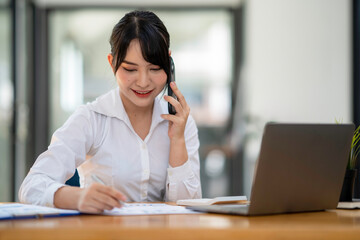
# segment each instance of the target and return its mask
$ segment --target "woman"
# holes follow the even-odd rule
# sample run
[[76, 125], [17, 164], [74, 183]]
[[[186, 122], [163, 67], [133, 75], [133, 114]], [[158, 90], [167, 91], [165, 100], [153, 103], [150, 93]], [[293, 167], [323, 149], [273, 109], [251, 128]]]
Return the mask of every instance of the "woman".
[[[169, 85], [179, 100], [168, 96], [158, 97], [166, 87], [170, 70], [169, 34], [163, 23], [154, 13], [146, 11], [134, 11], [125, 15], [114, 28], [110, 39], [111, 51], [107, 58], [116, 78], [118, 87], [88, 104], [80, 107], [53, 136], [48, 150], [41, 154], [36, 161], [20, 187], [19, 196], [21, 202], [71, 209], [77, 209], [82, 212], [97, 213], [121, 206], [119, 201], [172, 201], [189, 198], [201, 198], [201, 189], [199, 173], [198, 138], [196, 124], [191, 116], [189, 107], [175, 83]], [[77, 167], [79, 173], [81, 188], [68, 186], [64, 184], [73, 174]], [[173, 105], [176, 111], [175, 115], [168, 114], [167, 102]], [[93, 179], [101, 179], [102, 185]]]

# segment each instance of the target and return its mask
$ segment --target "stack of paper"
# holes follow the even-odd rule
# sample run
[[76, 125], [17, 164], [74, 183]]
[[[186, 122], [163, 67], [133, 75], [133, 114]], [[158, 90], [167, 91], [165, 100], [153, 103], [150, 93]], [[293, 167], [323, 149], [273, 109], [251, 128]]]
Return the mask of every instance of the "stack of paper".
[[360, 201], [356, 201], [352, 202], [339, 202], [337, 208], [340, 209], [360, 209]]

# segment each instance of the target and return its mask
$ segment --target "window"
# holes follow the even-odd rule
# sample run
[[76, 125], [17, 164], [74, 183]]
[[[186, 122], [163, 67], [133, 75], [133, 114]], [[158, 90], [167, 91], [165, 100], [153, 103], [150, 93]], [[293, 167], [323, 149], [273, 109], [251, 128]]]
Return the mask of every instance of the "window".
[[0, 162], [0, 201], [12, 201], [11, 190], [12, 185], [11, 182], [11, 151], [10, 153], [11, 145], [11, 130], [12, 116], [13, 94], [13, 85], [11, 79], [11, 52], [12, 46], [10, 38], [11, 38], [11, 33], [10, 29], [11, 25], [11, 13], [10, 9], [4, 1], [0, 1], [0, 151], [1, 155]]

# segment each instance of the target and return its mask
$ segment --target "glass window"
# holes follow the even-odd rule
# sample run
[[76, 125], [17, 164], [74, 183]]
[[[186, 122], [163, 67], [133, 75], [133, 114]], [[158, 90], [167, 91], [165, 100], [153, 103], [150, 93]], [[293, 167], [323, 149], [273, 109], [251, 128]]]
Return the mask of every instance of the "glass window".
[[244, 177], [245, 194], [250, 195], [254, 170], [259, 151], [265, 122], [289, 122], [335, 123], [335, 119], [345, 122], [351, 122], [352, 115], [351, 56], [352, 52], [351, 45], [351, 1], [322, 1], [327, 4], [319, 4], [321, 1], [281, 1], [281, 4], [272, 4], [276, 1], [248, 1], [244, 32], [246, 49], [243, 70], [243, 85], [242, 94], [246, 96], [246, 100], [243, 104], [243, 114], [247, 123], [246, 130], [246, 139], [244, 153]]
[[78, 106], [82, 104], [93, 100], [98, 96], [108, 91], [116, 86], [116, 82], [107, 61], [107, 55], [110, 51], [109, 39], [113, 25], [119, 20], [119, 16], [123, 16], [126, 11], [77, 10], [79, 11], [52, 11], [49, 17], [50, 63], [50, 130], [49, 134], [52, 134], [56, 129], [62, 125], [65, 121]]
[[159, 12], [158, 15], [164, 22], [167, 27], [171, 37], [171, 44], [170, 48], [176, 65], [176, 77], [179, 86], [191, 108], [194, 117], [198, 125], [223, 126], [228, 119], [230, 112], [230, 85], [232, 69], [232, 41], [231, 43], [232, 35], [231, 15], [225, 10], [215, 10], [213, 11], [193, 11]]
[[0, 162], [0, 202], [12, 200], [11, 191], [11, 176], [10, 174], [12, 170], [11, 163], [11, 155], [10, 151], [11, 137], [12, 108], [13, 100], [13, 85], [11, 79], [11, 60], [10, 56], [12, 47], [10, 39], [11, 35], [10, 29], [11, 25], [11, 17], [10, 8], [8, 8], [5, 1], [0, 1], [0, 151], [1, 155]]

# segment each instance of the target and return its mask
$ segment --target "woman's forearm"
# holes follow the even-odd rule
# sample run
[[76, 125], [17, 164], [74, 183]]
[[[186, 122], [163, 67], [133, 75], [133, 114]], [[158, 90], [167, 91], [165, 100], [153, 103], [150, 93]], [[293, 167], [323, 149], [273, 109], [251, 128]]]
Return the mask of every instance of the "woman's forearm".
[[55, 192], [54, 197], [54, 206], [58, 208], [71, 209], [78, 209], [78, 205], [79, 199], [80, 198], [82, 189], [78, 187], [65, 186], [60, 188]]
[[177, 167], [182, 165], [187, 161], [188, 157], [188, 155], [184, 138], [179, 138], [181, 139], [172, 139], [170, 142], [170, 150], [169, 163], [171, 167]]

